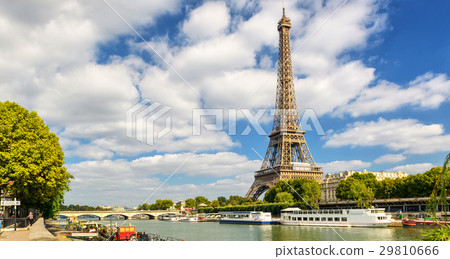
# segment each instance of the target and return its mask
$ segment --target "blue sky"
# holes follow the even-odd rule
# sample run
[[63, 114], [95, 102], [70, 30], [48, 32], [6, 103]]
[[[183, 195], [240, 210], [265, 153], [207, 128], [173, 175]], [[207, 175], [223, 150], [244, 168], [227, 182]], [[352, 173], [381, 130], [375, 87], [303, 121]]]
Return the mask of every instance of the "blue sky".
[[[178, 0], [158, 1], [48, 1], [36, 3], [17, 1], [0, 6], [0, 45], [0, 101], [10, 100], [38, 113], [59, 137], [66, 156], [66, 167], [75, 177], [65, 198], [65, 204], [112, 205], [135, 206], [146, 201], [150, 203], [160, 198], [181, 199], [203, 195], [212, 200], [219, 196], [244, 195], [253, 181], [253, 172], [259, 169], [268, 144], [268, 136], [258, 133], [242, 111], [256, 112], [273, 108], [275, 100], [278, 35], [276, 27], [282, 13], [282, 0], [182, 1]], [[314, 127], [305, 136], [315, 161], [328, 173], [350, 170], [404, 171], [412, 174], [422, 172], [442, 163], [450, 145], [448, 112], [450, 108], [450, 37], [448, 31], [450, 4], [444, 1], [366, 1], [356, 0], [302, 1], [286, 0], [286, 14], [292, 20], [291, 39], [298, 107], [301, 115], [306, 110], [314, 113], [326, 135], [318, 135]], [[170, 131], [150, 145], [126, 134], [128, 109], [146, 98], [171, 110], [155, 121], [155, 134], [166, 127], [166, 118], [170, 120]], [[224, 113], [223, 128], [206, 129], [214, 120], [210, 117], [203, 117], [200, 136], [193, 135], [193, 112], [197, 109], [213, 109]], [[237, 111], [237, 135], [229, 134], [229, 111]], [[272, 116], [265, 112], [259, 121], [268, 134], [272, 127]], [[248, 125], [251, 130], [248, 135], [240, 135]]]

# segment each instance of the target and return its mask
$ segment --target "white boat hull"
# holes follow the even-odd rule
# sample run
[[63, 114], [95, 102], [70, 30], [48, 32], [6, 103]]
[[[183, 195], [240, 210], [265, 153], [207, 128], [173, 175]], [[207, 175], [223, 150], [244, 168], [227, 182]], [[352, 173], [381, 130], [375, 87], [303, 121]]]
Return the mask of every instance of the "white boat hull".
[[304, 226], [320, 226], [343, 227], [387, 227], [391, 222], [391, 216], [385, 213], [384, 209], [344, 209], [322, 210], [302, 210], [298, 208], [289, 208], [281, 211], [281, 218], [280, 223], [281, 225]]
[[310, 222], [312, 223], [307, 222], [303, 222], [285, 221], [280, 221], [281, 226], [282, 225], [301, 226], [310, 226], [339, 227], [371, 227], [380, 228], [387, 227], [390, 223], [391, 222], [387, 222], [367, 223], [346, 223], [340, 222], [342, 223], [322, 222]]

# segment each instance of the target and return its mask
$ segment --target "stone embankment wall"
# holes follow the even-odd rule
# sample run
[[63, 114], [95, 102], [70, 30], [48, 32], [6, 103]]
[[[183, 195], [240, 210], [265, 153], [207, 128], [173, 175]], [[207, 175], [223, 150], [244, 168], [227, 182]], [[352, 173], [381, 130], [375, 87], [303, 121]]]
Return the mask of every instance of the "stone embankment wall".
[[57, 238], [50, 233], [45, 227], [43, 218], [39, 218], [31, 227], [29, 233], [29, 237], [30, 241], [57, 241]]

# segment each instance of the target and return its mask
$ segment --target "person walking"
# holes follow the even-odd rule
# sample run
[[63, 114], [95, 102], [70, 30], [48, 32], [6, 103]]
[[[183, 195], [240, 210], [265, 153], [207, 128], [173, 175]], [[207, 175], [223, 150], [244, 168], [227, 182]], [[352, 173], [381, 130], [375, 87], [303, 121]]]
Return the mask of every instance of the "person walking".
[[27, 217], [28, 221], [29, 219], [29, 224], [27, 225], [32, 225], [33, 221], [33, 213], [31, 212], [30, 211], [28, 216]]

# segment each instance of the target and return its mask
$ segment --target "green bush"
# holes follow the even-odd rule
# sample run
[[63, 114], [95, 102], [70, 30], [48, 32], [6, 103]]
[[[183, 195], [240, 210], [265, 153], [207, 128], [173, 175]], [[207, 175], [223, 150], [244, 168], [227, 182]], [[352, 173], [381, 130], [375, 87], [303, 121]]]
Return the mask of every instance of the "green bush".
[[425, 241], [450, 241], [450, 226], [448, 226], [442, 225], [431, 230], [422, 235], [422, 240]]

